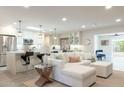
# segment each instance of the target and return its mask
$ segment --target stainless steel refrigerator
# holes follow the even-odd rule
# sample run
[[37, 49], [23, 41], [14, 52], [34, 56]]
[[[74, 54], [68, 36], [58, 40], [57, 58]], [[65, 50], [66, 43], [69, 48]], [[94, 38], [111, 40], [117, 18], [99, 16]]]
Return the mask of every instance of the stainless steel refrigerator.
[[17, 42], [16, 44], [17, 41], [15, 36], [11, 35], [0, 35], [0, 67], [6, 66], [6, 55], [7, 51], [15, 51], [16, 50]]

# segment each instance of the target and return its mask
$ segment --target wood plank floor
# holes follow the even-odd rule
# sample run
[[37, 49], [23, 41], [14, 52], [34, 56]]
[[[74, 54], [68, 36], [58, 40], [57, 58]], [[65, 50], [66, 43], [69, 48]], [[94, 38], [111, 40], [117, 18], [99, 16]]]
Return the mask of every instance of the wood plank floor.
[[[38, 73], [34, 70], [26, 71], [28, 72], [18, 73], [17, 75], [13, 75], [11, 74], [6, 70], [0, 70], [0, 87], [37, 87], [34, 83], [37, 79], [39, 77]], [[97, 77], [96, 80], [96, 84], [91, 87], [124, 87], [124, 72], [122, 71], [113, 71], [113, 73], [110, 77], [106, 79]], [[45, 85], [44, 87], [67, 87], [67, 86], [55, 81], [53, 83]]]

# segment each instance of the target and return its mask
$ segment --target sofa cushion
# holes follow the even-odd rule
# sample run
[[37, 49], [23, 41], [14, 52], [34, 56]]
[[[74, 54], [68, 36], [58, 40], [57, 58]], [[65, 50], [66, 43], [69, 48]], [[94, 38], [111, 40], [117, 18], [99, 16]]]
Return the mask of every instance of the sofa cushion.
[[95, 73], [96, 73], [96, 71], [94, 67], [83, 66], [71, 64], [65, 64], [64, 68], [62, 70], [62, 74], [67, 75], [73, 78], [83, 79], [87, 79], [85, 78], [89, 77]]
[[92, 62], [89, 60], [80, 60], [82, 61], [78, 63], [81, 65], [88, 65]]
[[66, 63], [62, 60], [55, 59], [51, 58], [49, 58], [49, 61], [51, 61], [53, 66], [57, 66], [58, 68], [62, 69]]
[[96, 66], [103, 67], [107, 67], [113, 64], [110, 62], [101, 62], [97, 61], [97, 62], [92, 63], [89, 65]]
[[71, 64], [78, 65], [88, 65], [92, 62], [89, 60], [81, 60], [81, 62], [70, 63], [66, 63], [66, 64], [70, 64], [71, 66]]
[[56, 59], [60, 59], [63, 60], [65, 56], [63, 55], [65, 54], [58, 54], [57, 56], [56, 54]]

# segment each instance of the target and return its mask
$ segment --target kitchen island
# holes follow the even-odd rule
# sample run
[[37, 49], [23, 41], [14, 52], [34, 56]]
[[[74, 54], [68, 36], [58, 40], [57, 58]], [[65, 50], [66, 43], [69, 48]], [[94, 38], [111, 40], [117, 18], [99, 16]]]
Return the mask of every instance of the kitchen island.
[[38, 57], [37, 59], [37, 54], [39, 54], [39, 52], [34, 52], [34, 55], [32, 56], [30, 56], [30, 64], [26, 65], [24, 65], [25, 61], [20, 57], [26, 53], [23, 51], [10, 51], [8, 52], [7, 53], [7, 70], [13, 74], [17, 74], [18, 72], [22, 72], [27, 71], [35, 68], [34, 67], [34, 66], [41, 63], [41, 61]]

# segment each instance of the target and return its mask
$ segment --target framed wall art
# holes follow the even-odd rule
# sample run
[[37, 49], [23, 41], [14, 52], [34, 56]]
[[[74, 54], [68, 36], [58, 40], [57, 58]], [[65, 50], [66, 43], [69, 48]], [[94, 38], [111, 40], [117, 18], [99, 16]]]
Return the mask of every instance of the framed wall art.
[[101, 40], [101, 46], [105, 46], [109, 45], [109, 40]]
[[70, 48], [69, 38], [60, 38], [60, 46], [61, 50], [63, 50], [68, 51]]

